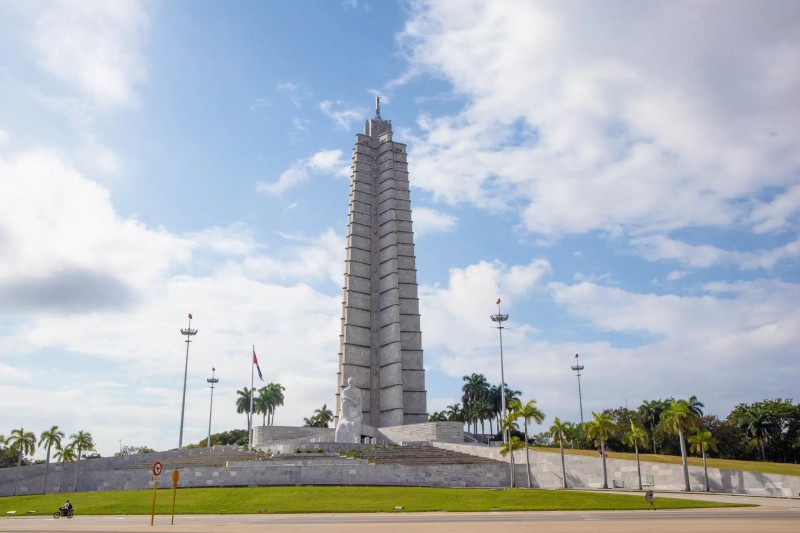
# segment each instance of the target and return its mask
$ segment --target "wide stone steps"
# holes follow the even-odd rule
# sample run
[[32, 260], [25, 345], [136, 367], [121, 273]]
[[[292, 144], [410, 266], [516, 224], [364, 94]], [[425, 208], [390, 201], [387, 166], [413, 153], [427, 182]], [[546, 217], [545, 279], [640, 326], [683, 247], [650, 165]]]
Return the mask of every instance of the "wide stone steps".
[[[197, 451], [195, 448], [192, 453], [184, 456], [171, 457], [165, 458], [160, 460], [165, 471], [170, 469], [207, 466], [211, 467], [218, 466], [224, 466], [229, 462], [235, 462], [261, 460], [265, 458], [263, 454], [241, 450], [213, 450]], [[153, 462], [135, 463], [119, 468], [125, 470], [136, 469], [148, 469], [152, 468]]]

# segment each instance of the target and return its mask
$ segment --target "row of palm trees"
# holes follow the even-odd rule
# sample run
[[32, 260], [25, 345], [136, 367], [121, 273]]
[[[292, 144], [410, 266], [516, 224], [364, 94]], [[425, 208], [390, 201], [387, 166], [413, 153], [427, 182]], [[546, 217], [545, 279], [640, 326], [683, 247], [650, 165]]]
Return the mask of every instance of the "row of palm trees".
[[[507, 413], [503, 414], [500, 397], [500, 388], [490, 385], [483, 374], [474, 373], [463, 377], [462, 398], [465, 407], [461, 409], [459, 404], [449, 405], [446, 411], [434, 413], [429, 417], [431, 421], [447, 420], [464, 422], [473, 427], [473, 433], [477, 433], [477, 422], [481, 423], [482, 433], [487, 419], [492, 433], [492, 422], [496, 419], [498, 431], [502, 431], [505, 436], [501, 454], [506, 455], [510, 453], [511, 481], [513, 487], [513, 451], [525, 447], [527, 457], [528, 437], [528, 423], [534, 421], [539, 424], [543, 422], [545, 416], [536, 406], [536, 400], [531, 400], [523, 405], [519, 398], [520, 392], [506, 388]], [[704, 404], [694, 394], [687, 400], [676, 400], [644, 402], [639, 409], [639, 417], [649, 429], [649, 434], [655, 437], [656, 429], [664, 430], [678, 437], [682, 459], [686, 491], [690, 490], [687, 455], [687, 440], [693, 451], [702, 454], [705, 474], [705, 490], [709, 490], [706, 460], [706, 451], [717, 451], [717, 441], [708, 430], [696, 428], [696, 423], [703, 414]], [[562, 422], [557, 416], [549, 429], [550, 436], [559, 442], [564, 488], [568, 487], [564, 455], [564, 444], [573, 441], [576, 434], [580, 431], [599, 449], [603, 466], [604, 488], [608, 488], [606, 456], [606, 442], [619, 431], [609, 411], [593, 414], [593, 419], [580, 427], [568, 421]], [[646, 427], [636, 425], [631, 418], [629, 431], [625, 431], [621, 436], [622, 443], [635, 449], [640, 490], [642, 486], [639, 446], [647, 448], [650, 440]], [[520, 418], [525, 421], [524, 444], [513, 432], [518, 431], [517, 422]], [[530, 486], [530, 468], [528, 463], [528, 485]], [[695, 430], [694, 435], [687, 437], [689, 430]], [[657, 453], [653, 437], [653, 452]], [[758, 430], [752, 430], [752, 434], [759, 435]]]
[[[462, 387], [462, 402], [447, 406], [446, 411], [434, 412], [429, 417], [429, 421], [460, 421], [466, 423], [468, 429], [472, 426], [472, 434], [478, 434], [478, 422], [481, 427], [481, 433], [485, 434], [486, 425], [488, 421], [489, 433], [495, 434], [494, 426], [499, 431], [500, 420], [502, 416], [502, 392], [500, 386], [490, 384], [483, 374], [473, 373], [463, 376], [464, 385]], [[519, 401], [522, 392], [509, 388], [506, 384], [505, 395], [507, 409], [515, 401]]]
[[[237, 391], [236, 408], [238, 413], [245, 413], [247, 418], [248, 428], [252, 428], [252, 418], [254, 414], [260, 414], [263, 416], [262, 425], [269, 426], [273, 425], [274, 419], [274, 414], [277, 407], [284, 405], [284, 395], [285, 387], [277, 383], [270, 383], [265, 386], [257, 390], [246, 387]], [[251, 410], [251, 395], [252, 397], [252, 413]]]
[[[91, 434], [82, 430], [70, 436], [70, 441], [63, 445], [65, 433], [55, 424], [49, 429], [42, 432], [38, 442], [38, 446], [47, 450], [46, 462], [42, 493], [46, 493], [47, 481], [51, 452], [55, 448], [54, 458], [62, 462], [61, 477], [58, 487], [62, 487], [63, 475], [63, 463], [70, 461], [77, 461], [73, 486], [73, 492], [77, 484], [80, 458], [83, 452], [94, 450], [94, 442]], [[24, 458], [34, 455], [37, 443], [36, 436], [33, 432], [27, 431], [23, 428], [11, 430], [9, 437], [0, 436], [0, 446], [8, 446], [17, 457], [17, 470], [12, 495], [16, 495], [20, 469]]]
[[[693, 451], [702, 455], [705, 481], [705, 490], [709, 492], [709, 485], [706, 458], [707, 451], [717, 451], [717, 441], [709, 430], [697, 429], [696, 423], [702, 413], [701, 406], [694, 396], [687, 400], [670, 400], [668, 406], [660, 412], [660, 425], [679, 439], [686, 492], [690, 490], [687, 455], [687, 441]], [[582, 428], [587, 438], [599, 446], [603, 469], [603, 487], [608, 489], [605, 443], [620, 429], [614, 422], [610, 413], [606, 412], [592, 413], [593, 419], [583, 424]], [[643, 489], [639, 453], [639, 446], [648, 447], [649, 436], [644, 427], [636, 425], [633, 420], [629, 420], [630, 429], [621, 436], [622, 443], [635, 449], [639, 489]], [[550, 429], [551, 436], [559, 442], [562, 466], [564, 488], [568, 488], [564, 458], [564, 444], [573, 440], [579, 428], [570, 422], [563, 422], [556, 418]], [[695, 433], [687, 438], [687, 433], [693, 429]]]

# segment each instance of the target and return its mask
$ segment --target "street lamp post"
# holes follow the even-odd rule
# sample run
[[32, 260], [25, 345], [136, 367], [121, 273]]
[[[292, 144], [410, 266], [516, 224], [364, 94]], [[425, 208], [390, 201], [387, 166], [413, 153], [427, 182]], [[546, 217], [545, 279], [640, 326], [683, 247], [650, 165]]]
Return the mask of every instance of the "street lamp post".
[[219, 382], [219, 379], [214, 377], [215, 370], [212, 366], [212, 378], [207, 378], [207, 382], [210, 383], [211, 392], [210, 403], [209, 419], [208, 434], [207, 447], [211, 448], [211, 427], [213, 404], [213, 397], [214, 385]]
[[[501, 301], [498, 297], [497, 301], [498, 309], [498, 313], [490, 316], [491, 320], [497, 324], [497, 328], [499, 332], [500, 350], [501, 387], [501, 420], [505, 418], [506, 414], [506, 405], [505, 384], [504, 375], [503, 354], [502, 331], [504, 328], [503, 323], [508, 320], [509, 314], [500, 314], [500, 305]], [[503, 430], [503, 440], [504, 444], [508, 440], [507, 436], [508, 430]]]
[[585, 367], [579, 363], [579, 354], [575, 354], [575, 365], [570, 368], [577, 373], [579, 400], [580, 411], [581, 423], [584, 423], [582, 408], [582, 402], [580, 380], [581, 372]]
[[186, 389], [188, 372], [188, 364], [189, 346], [191, 341], [191, 337], [197, 334], [197, 329], [191, 329], [192, 314], [190, 312], [188, 315], [189, 322], [189, 326], [180, 330], [181, 334], [186, 336], [186, 345], [185, 368], [182, 403], [180, 427], [179, 448], [182, 448], [182, 443], [184, 423]]

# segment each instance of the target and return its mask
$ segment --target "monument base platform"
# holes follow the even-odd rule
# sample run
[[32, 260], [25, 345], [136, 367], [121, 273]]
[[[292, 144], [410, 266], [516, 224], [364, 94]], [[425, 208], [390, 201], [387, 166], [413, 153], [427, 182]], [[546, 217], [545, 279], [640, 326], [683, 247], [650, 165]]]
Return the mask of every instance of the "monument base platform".
[[[362, 443], [407, 445], [438, 442], [455, 443], [464, 443], [463, 423], [459, 422], [425, 422], [427, 423], [410, 424], [377, 428], [362, 423]], [[255, 426], [253, 437], [253, 448], [280, 453], [287, 453], [297, 447], [304, 448], [320, 448], [330, 451], [328, 446], [320, 446], [334, 443], [334, 428], [297, 427], [279, 426]], [[342, 450], [349, 449], [354, 445], [343, 445]]]

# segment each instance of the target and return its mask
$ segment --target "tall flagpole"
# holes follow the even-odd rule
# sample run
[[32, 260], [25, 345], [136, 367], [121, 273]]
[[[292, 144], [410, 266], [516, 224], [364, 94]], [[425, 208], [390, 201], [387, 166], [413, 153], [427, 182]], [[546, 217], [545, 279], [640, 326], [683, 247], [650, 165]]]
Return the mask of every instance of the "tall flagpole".
[[[255, 362], [253, 357], [251, 355], [251, 376], [250, 405], [248, 421], [248, 449], [252, 449], [252, 420], [253, 414], [254, 392], [254, 370]], [[254, 344], [252, 350], [254, 355]]]

